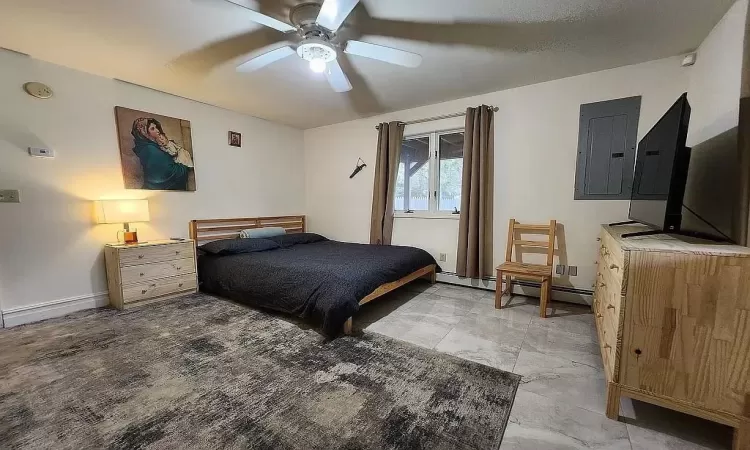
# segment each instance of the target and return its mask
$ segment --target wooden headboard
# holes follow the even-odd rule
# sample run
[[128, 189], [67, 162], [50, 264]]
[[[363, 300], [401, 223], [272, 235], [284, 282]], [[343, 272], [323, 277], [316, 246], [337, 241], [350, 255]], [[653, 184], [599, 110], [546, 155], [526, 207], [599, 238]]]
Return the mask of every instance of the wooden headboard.
[[190, 238], [195, 240], [196, 245], [209, 241], [237, 238], [242, 230], [255, 228], [272, 227], [281, 227], [285, 229], [287, 233], [294, 233], [305, 232], [305, 215], [298, 215], [296, 216], [262, 217], [246, 218], [204, 219], [190, 221], [189, 228], [189, 232]]

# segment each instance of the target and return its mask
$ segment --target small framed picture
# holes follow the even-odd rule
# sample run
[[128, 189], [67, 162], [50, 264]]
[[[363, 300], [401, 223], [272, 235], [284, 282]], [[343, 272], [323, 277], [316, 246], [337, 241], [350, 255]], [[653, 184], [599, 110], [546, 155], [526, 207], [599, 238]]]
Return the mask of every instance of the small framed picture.
[[241, 141], [241, 134], [237, 132], [229, 131], [228, 136], [228, 144], [231, 146], [236, 147], [240, 147], [242, 146]]

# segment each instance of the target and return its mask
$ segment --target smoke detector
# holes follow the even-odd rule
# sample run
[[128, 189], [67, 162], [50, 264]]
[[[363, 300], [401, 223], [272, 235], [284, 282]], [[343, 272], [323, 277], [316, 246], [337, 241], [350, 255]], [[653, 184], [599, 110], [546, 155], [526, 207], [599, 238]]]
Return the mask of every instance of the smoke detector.
[[324, 39], [317, 37], [310, 37], [297, 46], [297, 54], [303, 59], [309, 62], [311, 70], [315, 72], [321, 73], [325, 71], [327, 63], [334, 61], [337, 57], [337, 52], [334, 46]]

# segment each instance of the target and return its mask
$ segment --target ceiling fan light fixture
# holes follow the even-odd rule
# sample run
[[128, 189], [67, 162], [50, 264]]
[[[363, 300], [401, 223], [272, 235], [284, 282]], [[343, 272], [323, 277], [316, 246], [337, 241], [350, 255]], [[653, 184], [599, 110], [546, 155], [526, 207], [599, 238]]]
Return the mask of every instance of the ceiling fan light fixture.
[[321, 73], [325, 72], [327, 65], [326, 61], [325, 60], [316, 58], [317, 59], [314, 59], [309, 62], [310, 68], [313, 72], [317, 73]]
[[328, 63], [337, 59], [337, 52], [334, 46], [325, 40], [315, 37], [311, 37], [303, 41], [297, 48], [297, 54], [303, 59], [309, 62], [310, 68], [314, 73], [321, 73], [325, 72]]
[[[243, 3], [248, 0], [225, 0], [246, 8], [251, 16], [250, 20], [288, 34], [295, 31], [301, 42], [295, 47], [291, 43], [256, 56], [238, 66], [237, 70], [247, 72], [257, 70], [295, 53], [302, 59], [308, 61], [311, 71], [324, 74], [334, 92], [347, 92], [352, 90], [351, 82], [337, 60], [339, 48], [346, 53], [406, 67], [419, 67], [423, 58], [418, 54], [381, 45], [348, 39], [346, 35], [337, 35], [339, 29], [362, 0], [297, 0], [289, 12], [288, 24], [253, 10]], [[351, 66], [347, 71], [356, 71]], [[421, 25], [414, 21], [413, 26]]]

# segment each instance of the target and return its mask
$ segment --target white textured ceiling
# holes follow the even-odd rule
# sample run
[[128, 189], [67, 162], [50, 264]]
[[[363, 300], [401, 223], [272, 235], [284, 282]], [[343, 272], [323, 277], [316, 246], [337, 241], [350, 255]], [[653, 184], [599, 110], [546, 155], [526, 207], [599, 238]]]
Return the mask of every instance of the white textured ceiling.
[[[344, 31], [363, 40], [420, 53], [425, 59], [418, 69], [409, 69], [350, 55], [349, 73], [355, 90], [348, 94], [334, 94], [322, 75], [312, 73], [304, 62], [293, 56], [251, 74], [236, 73], [234, 67], [248, 58], [237, 51], [251, 38], [240, 38], [218, 46], [210, 44], [265, 27], [250, 22], [243, 8], [218, 0], [0, 0], [0, 46], [68, 67], [123, 80], [301, 128], [309, 128], [402, 109], [681, 54], [697, 47], [734, 1], [723, 0], [364, 0]], [[459, 26], [441, 36], [442, 44], [413, 41], [393, 20], [448, 23], [482, 22], [493, 26]], [[263, 11], [283, 19], [294, 0], [261, 0]], [[278, 31], [254, 33], [260, 39], [277, 38]], [[385, 31], [400, 38], [371, 35], [369, 31]], [[477, 45], [454, 44], [458, 41]]]

